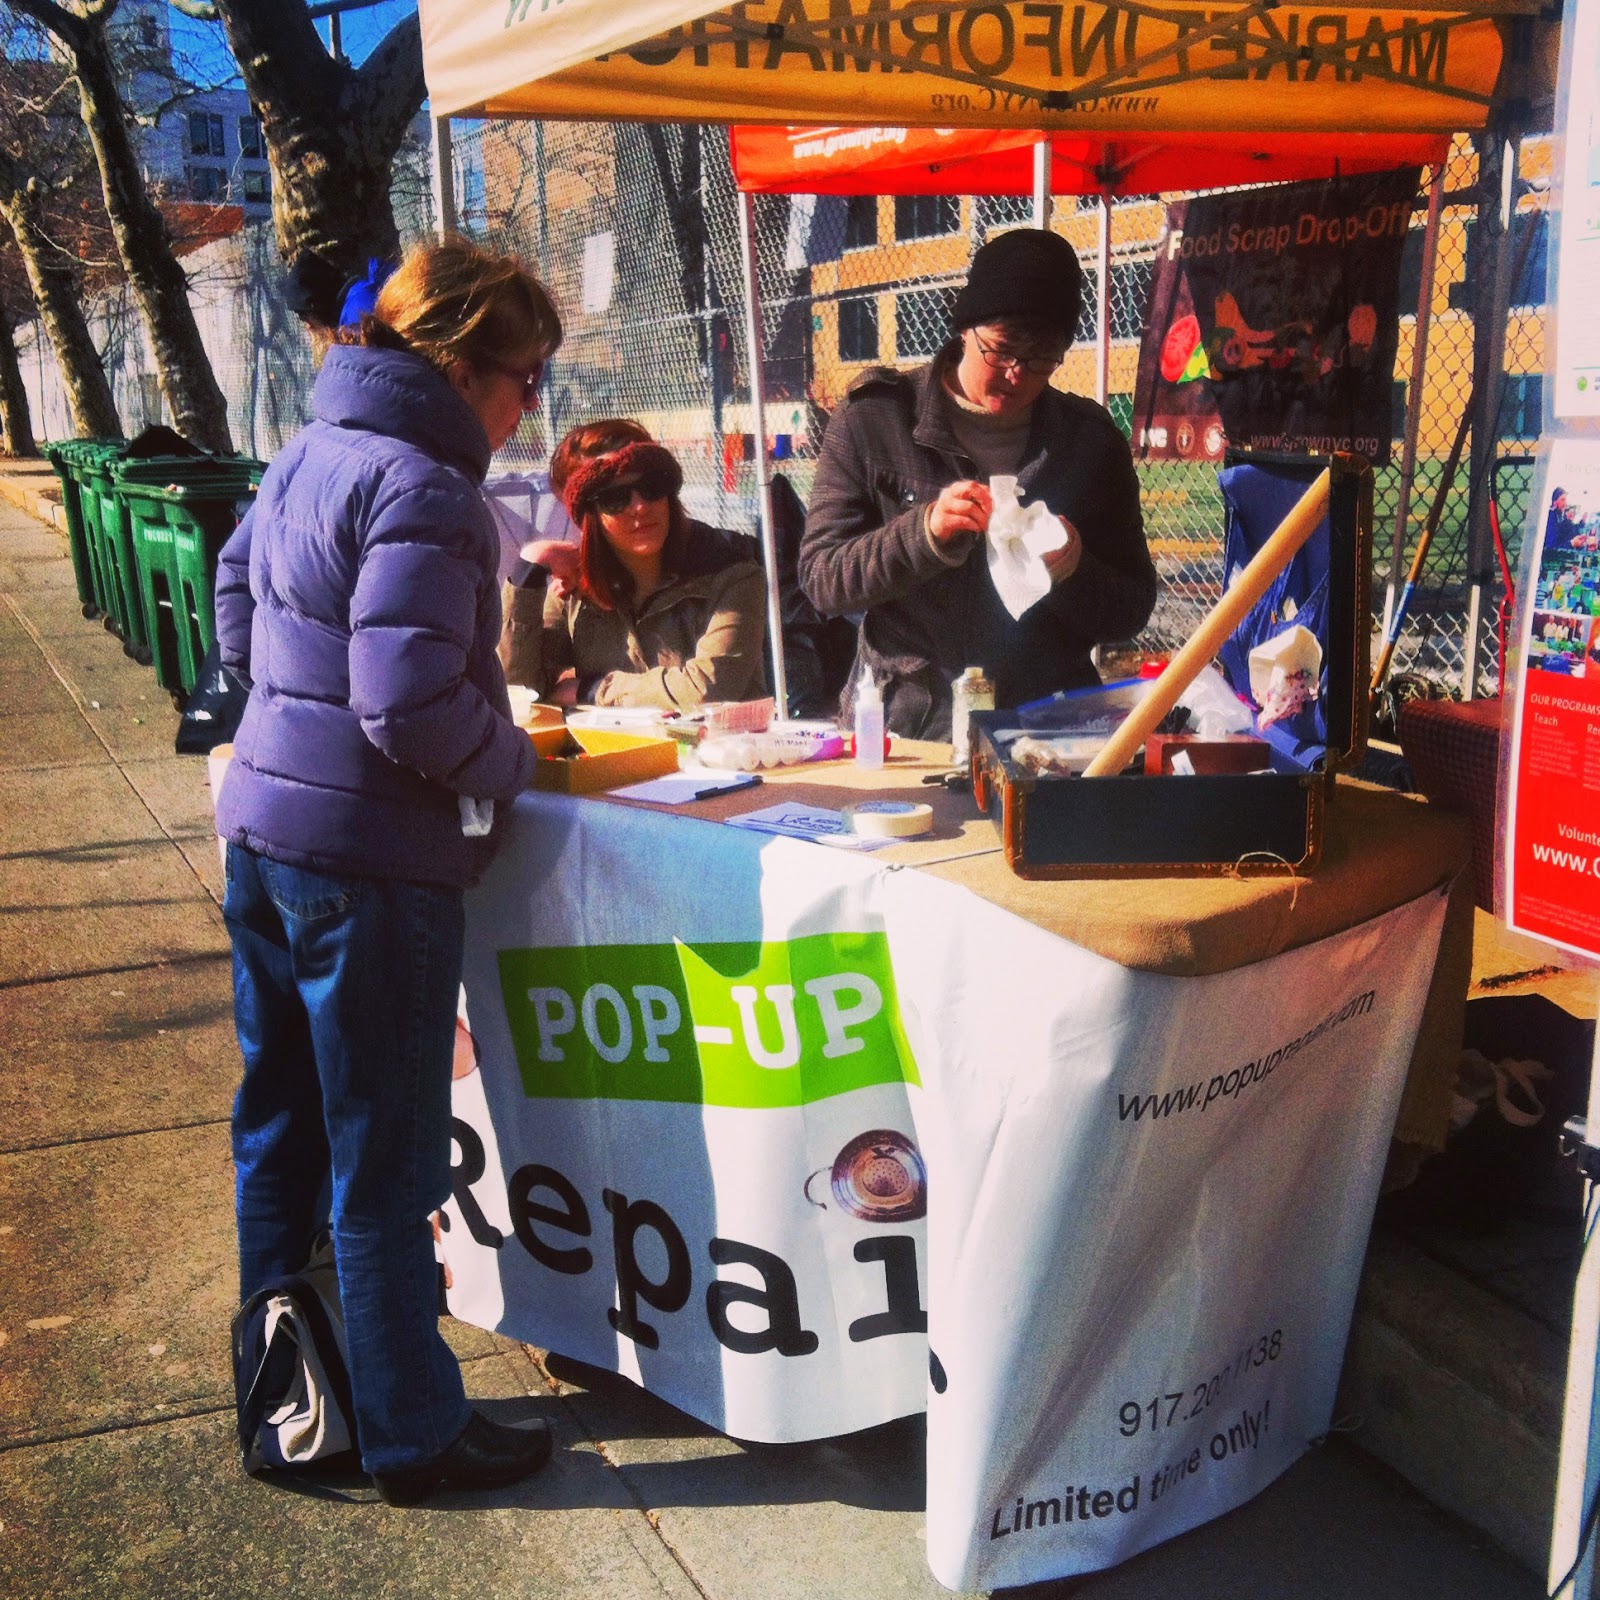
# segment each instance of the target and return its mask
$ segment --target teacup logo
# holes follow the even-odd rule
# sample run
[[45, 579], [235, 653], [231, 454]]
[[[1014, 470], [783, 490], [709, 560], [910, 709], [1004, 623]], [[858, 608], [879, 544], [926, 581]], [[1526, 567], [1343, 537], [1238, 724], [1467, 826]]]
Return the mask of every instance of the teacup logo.
[[830, 1168], [820, 1168], [805, 1181], [804, 1194], [812, 1204], [827, 1208], [811, 1194], [813, 1183], [824, 1174], [828, 1174], [835, 1204], [852, 1217], [869, 1222], [904, 1222], [922, 1217], [926, 1211], [926, 1173], [916, 1145], [898, 1131], [878, 1129], [860, 1134], [845, 1144]]

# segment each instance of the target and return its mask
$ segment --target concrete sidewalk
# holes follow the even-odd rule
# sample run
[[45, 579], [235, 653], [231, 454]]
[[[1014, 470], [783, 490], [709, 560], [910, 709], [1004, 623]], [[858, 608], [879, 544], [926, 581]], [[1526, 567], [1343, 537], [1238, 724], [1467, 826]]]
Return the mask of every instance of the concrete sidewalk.
[[[237, 1066], [220, 876], [202, 760], [172, 755], [175, 714], [151, 675], [80, 611], [61, 533], [19, 509], [49, 483], [6, 466], [0, 516], [0, 956], [0, 1594], [18, 1597], [344, 1595], [426, 1597], [702, 1596], [714, 1600], [844, 1600], [941, 1596], [922, 1559], [924, 1432], [917, 1418], [815, 1446], [745, 1447], [714, 1434], [630, 1386], [446, 1319], [471, 1392], [497, 1417], [547, 1417], [559, 1442], [554, 1464], [532, 1482], [487, 1496], [447, 1495], [413, 1512], [383, 1507], [363, 1478], [319, 1494], [247, 1480], [238, 1469], [226, 1344], [234, 1284], [228, 1115]], [[1181, 1593], [1195, 1600], [1290, 1596], [1332, 1600], [1531, 1600], [1543, 1587], [1480, 1535], [1432, 1506], [1360, 1450], [1339, 1439], [1313, 1452], [1250, 1506], [1113, 1571], [1025, 1592], [1111, 1600]]]

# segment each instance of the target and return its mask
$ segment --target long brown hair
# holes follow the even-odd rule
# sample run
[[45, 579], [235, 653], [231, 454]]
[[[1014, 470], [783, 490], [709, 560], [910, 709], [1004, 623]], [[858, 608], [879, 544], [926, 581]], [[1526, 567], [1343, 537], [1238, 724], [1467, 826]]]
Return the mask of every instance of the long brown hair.
[[[583, 507], [574, 516], [581, 534], [578, 592], [602, 610], [612, 610], [633, 598], [634, 580], [606, 536], [598, 509]], [[656, 445], [648, 430], [632, 419], [611, 418], [577, 426], [562, 439], [551, 459], [550, 478], [552, 490], [564, 498], [568, 482], [582, 463], [622, 452], [635, 445]], [[688, 517], [676, 492], [669, 497], [668, 532], [660, 553], [663, 574], [679, 572], [688, 536]]]
[[459, 359], [482, 371], [509, 364], [531, 368], [550, 359], [562, 342], [561, 320], [546, 290], [515, 256], [492, 254], [463, 238], [453, 236], [442, 241], [412, 247], [379, 292], [373, 316], [363, 318], [357, 341], [370, 344], [397, 345], [417, 353], [442, 372]]

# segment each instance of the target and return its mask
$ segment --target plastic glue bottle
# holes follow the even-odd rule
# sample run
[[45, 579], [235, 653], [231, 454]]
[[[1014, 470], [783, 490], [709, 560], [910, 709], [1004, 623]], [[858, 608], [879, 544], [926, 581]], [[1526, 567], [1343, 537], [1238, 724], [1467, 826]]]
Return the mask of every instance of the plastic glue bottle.
[[881, 692], [868, 667], [864, 663], [857, 687], [854, 711], [854, 761], [858, 767], [878, 769], [884, 765], [884, 711]]

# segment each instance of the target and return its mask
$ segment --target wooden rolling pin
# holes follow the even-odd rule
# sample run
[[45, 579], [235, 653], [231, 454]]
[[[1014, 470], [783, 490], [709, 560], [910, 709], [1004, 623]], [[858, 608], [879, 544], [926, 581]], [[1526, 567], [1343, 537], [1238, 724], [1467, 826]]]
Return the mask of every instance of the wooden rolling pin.
[[1199, 673], [1212, 660], [1231, 634], [1322, 521], [1331, 490], [1331, 471], [1324, 469], [1204, 620], [1082, 774], [1085, 778], [1119, 774]]

